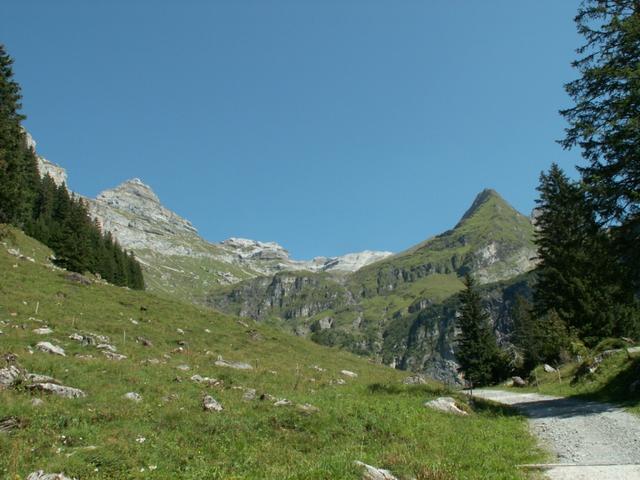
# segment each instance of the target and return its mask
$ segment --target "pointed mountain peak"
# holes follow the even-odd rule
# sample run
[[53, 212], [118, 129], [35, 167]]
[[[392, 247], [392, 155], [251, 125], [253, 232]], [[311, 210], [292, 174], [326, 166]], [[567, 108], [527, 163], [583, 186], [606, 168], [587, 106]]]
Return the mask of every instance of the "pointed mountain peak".
[[125, 198], [129, 196], [137, 197], [143, 201], [160, 204], [160, 200], [150, 186], [144, 183], [138, 178], [133, 178], [123, 182], [115, 188], [106, 190], [100, 193], [97, 198], [100, 200], [108, 201], [117, 198]]
[[485, 189], [477, 195], [472, 204], [459, 221], [457, 227], [466, 220], [477, 215], [481, 211], [490, 206], [504, 207], [508, 211], [515, 211], [515, 209], [504, 200], [499, 194], [499, 193], [492, 189]]

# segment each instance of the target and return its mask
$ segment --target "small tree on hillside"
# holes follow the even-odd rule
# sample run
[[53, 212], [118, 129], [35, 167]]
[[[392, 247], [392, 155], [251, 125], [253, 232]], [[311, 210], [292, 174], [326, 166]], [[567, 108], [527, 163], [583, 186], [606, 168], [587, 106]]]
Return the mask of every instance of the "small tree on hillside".
[[461, 307], [460, 314], [457, 320], [457, 326], [460, 332], [457, 338], [457, 347], [456, 358], [460, 365], [459, 369], [470, 383], [471, 387], [488, 385], [499, 380], [506, 370], [504, 357], [498, 347], [496, 337], [491, 327], [488, 314], [482, 307], [481, 298], [475, 288], [475, 283], [468, 273], [464, 278], [465, 289], [460, 295]]

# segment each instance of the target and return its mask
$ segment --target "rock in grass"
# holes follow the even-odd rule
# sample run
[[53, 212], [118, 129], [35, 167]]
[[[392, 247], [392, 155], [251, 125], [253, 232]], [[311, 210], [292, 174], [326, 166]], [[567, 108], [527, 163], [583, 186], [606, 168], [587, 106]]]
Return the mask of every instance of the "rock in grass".
[[100, 350], [114, 352], [114, 353], [117, 352], [117, 348], [114, 346], [107, 343], [101, 343], [97, 345], [96, 348]]
[[176, 369], [183, 371], [187, 371], [190, 370], [190, 366], [185, 364], [181, 364], [181, 365], [176, 366]]
[[251, 388], [249, 388], [244, 391], [244, 393], [242, 399], [246, 401], [251, 401], [255, 399], [256, 397], [256, 390]]
[[21, 428], [24, 424], [22, 420], [17, 417], [11, 416], [0, 419], [0, 433], [9, 433], [17, 429]]
[[403, 384], [408, 385], [420, 385], [427, 384], [427, 381], [424, 376], [418, 374], [407, 377], [403, 382]]
[[215, 366], [227, 367], [242, 370], [251, 370], [254, 368], [250, 364], [242, 362], [228, 361], [223, 359], [222, 356], [218, 356], [217, 360], [215, 362]]
[[43, 405], [44, 403], [44, 401], [42, 399], [38, 398], [34, 398], [33, 400], [32, 398], [31, 405], [34, 407], [39, 407]]
[[457, 406], [455, 400], [450, 397], [439, 397], [439, 398], [426, 402], [424, 406], [432, 409], [454, 414], [464, 416], [468, 415], [468, 413]]
[[224, 381], [213, 378], [207, 377], [203, 377], [200, 375], [196, 374], [189, 378], [196, 383], [201, 383], [210, 386], [220, 386], [224, 383], [222, 382]]
[[0, 389], [8, 388], [18, 381], [23, 378], [23, 372], [19, 368], [14, 365], [10, 365], [10, 366], [0, 369]]
[[105, 350], [101, 351], [108, 359], [113, 360], [119, 361], [127, 358], [127, 356], [109, 351]]
[[288, 406], [292, 405], [292, 402], [290, 400], [286, 399], [281, 399], [272, 404], [275, 406]]
[[544, 364], [544, 371], [548, 373], [553, 373], [558, 371], [553, 367], [548, 364]]
[[208, 395], [206, 395], [203, 399], [203, 407], [205, 411], [215, 412], [219, 412], [223, 410], [223, 408], [221, 404], [216, 400], [212, 397]]
[[399, 480], [392, 473], [387, 470], [377, 468], [359, 461], [356, 461], [355, 464], [361, 467], [363, 467], [364, 471], [363, 476], [363, 480]]
[[62, 383], [58, 380], [52, 377], [45, 375], [38, 374], [32, 373], [28, 373], [26, 376], [26, 380], [33, 383], [52, 383], [59, 384]]
[[76, 480], [66, 476], [62, 473], [55, 474], [49, 473], [45, 473], [41, 470], [33, 472], [28, 475], [26, 480]]
[[34, 390], [42, 391], [46, 393], [50, 393], [56, 395], [66, 398], [81, 398], [86, 397], [86, 393], [79, 389], [62, 385], [55, 384], [51, 383], [36, 383], [27, 387]]
[[45, 335], [53, 333], [53, 331], [51, 328], [47, 327], [42, 327], [40, 328], [34, 329], [33, 332], [39, 335]]
[[512, 377], [513, 385], [517, 387], [522, 387], [526, 386], [526, 382], [520, 377], [518, 376], [514, 376]]
[[47, 353], [63, 356], [66, 356], [64, 349], [49, 342], [40, 342], [36, 344], [36, 348], [41, 351]]
[[340, 373], [345, 376], [352, 378], [356, 378], [358, 375], [357, 373], [347, 370], [341, 370], [341, 372]]
[[296, 405], [296, 408], [302, 412], [311, 414], [312, 413], [316, 413], [320, 411], [321, 410], [317, 407], [308, 403], [304, 403], [306, 404], [300, 404]]
[[123, 398], [133, 401], [137, 403], [141, 402], [143, 397], [139, 394], [135, 392], [128, 392], [123, 395]]
[[149, 347], [153, 346], [153, 343], [148, 339], [144, 337], [140, 336], [139, 335], [136, 339], [136, 341], [144, 346]]

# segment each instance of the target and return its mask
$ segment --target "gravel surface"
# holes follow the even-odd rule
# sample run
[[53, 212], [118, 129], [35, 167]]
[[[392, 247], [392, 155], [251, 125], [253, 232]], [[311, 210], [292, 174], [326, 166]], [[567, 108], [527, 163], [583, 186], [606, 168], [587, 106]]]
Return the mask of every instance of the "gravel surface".
[[640, 418], [630, 414], [613, 405], [576, 399], [547, 396], [533, 393], [522, 393], [483, 389], [472, 392], [477, 397], [513, 406], [529, 417], [533, 433], [541, 440], [542, 445], [552, 451], [557, 457], [557, 465], [547, 470], [547, 475], [553, 479], [640, 479]]

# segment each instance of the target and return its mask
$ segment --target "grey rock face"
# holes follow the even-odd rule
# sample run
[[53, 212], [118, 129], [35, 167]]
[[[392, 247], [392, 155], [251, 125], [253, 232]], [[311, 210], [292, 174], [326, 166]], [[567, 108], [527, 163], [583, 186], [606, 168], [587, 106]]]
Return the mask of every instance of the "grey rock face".
[[37, 349], [43, 352], [62, 356], [66, 356], [64, 349], [49, 342], [40, 342], [36, 344], [36, 349]]

